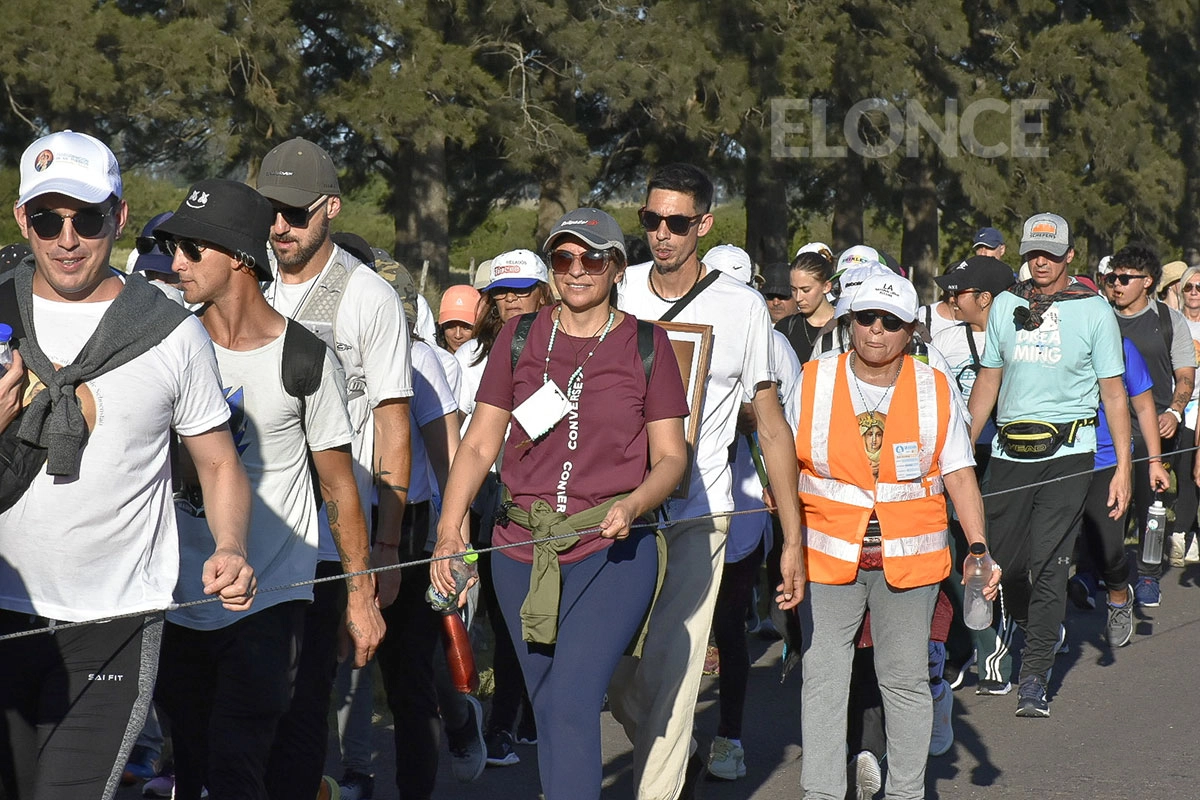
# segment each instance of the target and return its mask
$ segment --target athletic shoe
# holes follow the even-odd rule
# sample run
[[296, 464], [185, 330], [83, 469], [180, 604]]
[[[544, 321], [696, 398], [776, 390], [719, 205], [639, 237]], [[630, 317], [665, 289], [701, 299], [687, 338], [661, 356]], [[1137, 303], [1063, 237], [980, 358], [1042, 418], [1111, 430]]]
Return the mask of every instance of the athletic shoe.
[[158, 772], [158, 754], [143, 745], [135, 745], [132, 749], [129, 759], [122, 773], [121, 784], [127, 786], [132, 785], [137, 782], [152, 779]]
[[1018, 705], [1015, 714], [1019, 717], [1046, 718], [1050, 717], [1050, 711], [1047, 698], [1045, 682], [1041, 675], [1032, 674], [1022, 677], [1018, 691]]
[[452, 732], [447, 730], [447, 736], [451, 757], [451, 769], [456, 779], [461, 783], [469, 783], [474, 781], [482, 774], [487, 762], [487, 754], [482, 727], [483, 712], [479, 701], [471, 695], [463, 695], [469, 706], [469, 718], [462, 728]]
[[980, 679], [976, 687], [976, 695], [986, 695], [1001, 696], [1009, 694], [1012, 689], [1012, 684], [1007, 681], [1003, 682], [986, 679]]
[[957, 690], [963, 686], [970, 667], [976, 663], [976, 655], [973, 651], [966, 663], [960, 666], [950, 661], [946, 662], [943, 668], [943, 681], [953, 690]]
[[1172, 532], [1168, 539], [1168, 561], [1171, 566], [1182, 567], [1185, 565], [1186, 542], [1186, 532]]
[[933, 700], [933, 715], [932, 732], [929, 749], [929, 755], [934, 756], [941, 756], [950, 750], [954, 742], [954, 734], [952, 724], [952, 713], [954, 704], [953, 691], [944, 680], [935, 685], [931, 684], [931, 689], [934, 693]]
[[1060, 623], [1058, 639], [1055, 645], [1052, 655], [1056, 656], [1069, 653], [1069, 645], [1067, 641], [1067, 634], [1065, 625], [1061, 624]]
[[712, 742], [707, 765], [707, 770], [710, 775], [723, 780], [731, 781], [746, 775], [746, 769], [744, 761], [744, 751], [742, 747], [726, 737], [716, 736]]
[[1160, 607], [1161, 600], [1161, 592], [1158, 579], [1150, 576], [1141, 576], [1133, 590], [1137, 607], [1152, 608]]
[[1107, 602], [1108, 614], [1106, 633], [1108, 642], [1111, 647], [1118, 648], [1127, 645], [1131, 639], [1133, 631], [1133, 609], [1135, 602], [1132, 587], [1128, 587], [1126, 602], [1120, 605], [1115, 605], [1111, 601]]
[[486, 750], [486, 765], [499, 767], [516, 765], [521, 761], [514, 749], [512, 736], [508, 731], [500, 729], [492, 729], [485, 738]]
[[1095, 577], [1088, 573], [1077, 573], [1068, 581], [1068, 596], [1077, 609], [1088, 611], [1096, 609], [1096, 601], [1094, 596], [1098, 589]]
[[719, 671], [720, 664], [718, 648], [714, 645], [709, 644], [707, 648], [702, 671], [704, 675], [719, 676]]
[[882, 787], [882, 777], [879, 763], [874, 754], [869, 751], [862, 751], [855, 756], [853, 760], [855, 783], [856, 800], [872, 800]]
[[373, 776], [353, 771], [347, 771], [339, 783], [341, 800], [370, 800], [373, 796], [374, 781]]
[[536, 745], [538, 741], [537, 728], [536, 721], [531, 710], [526, 708], [517, 727], [516, 736], [516, 743], [520, 745]]
[[174, 788], [175, 784], [173, 772], [168, 772], [153, 778], [147, 781], [143, 788], [143, 796], [150, 798], [172, 798], [174, 795]]
[[1200, 534], [1193, 534], [1191, 541], [1185, 552], [1184, 560], [1185, 564], [1200, 563]]

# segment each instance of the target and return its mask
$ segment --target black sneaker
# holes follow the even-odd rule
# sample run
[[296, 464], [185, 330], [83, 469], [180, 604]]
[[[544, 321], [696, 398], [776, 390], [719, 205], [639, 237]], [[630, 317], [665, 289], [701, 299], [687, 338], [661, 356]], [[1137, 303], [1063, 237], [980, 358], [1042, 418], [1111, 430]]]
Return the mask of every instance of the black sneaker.
[[1046, 691], [1046, 683], [1040, 675], [1033, 674], [1022, 677], [1018, 690], [1018, 706], [1015, 714], [1019, 717], [1048, 718], [1050, 714]]
[[520, 745], [536, 745], [538, 738], [536, 722], [531, 710], [526, 708], [518, 725], [516, 731], [516, 743]]
[[499, 767], [516, 765], [521, 761], [514, 749], [512, 736], [508, 731], [500, 729], [493, 729], [485, 736], [486, 754], [486, 766]]
[[1000, 696], [1007, 695], [1012, 689], [1012, 684], [1007, 681], [999, 681], [987, 679], [980, 679], [976, 687], [976, 695], [987, 695]]

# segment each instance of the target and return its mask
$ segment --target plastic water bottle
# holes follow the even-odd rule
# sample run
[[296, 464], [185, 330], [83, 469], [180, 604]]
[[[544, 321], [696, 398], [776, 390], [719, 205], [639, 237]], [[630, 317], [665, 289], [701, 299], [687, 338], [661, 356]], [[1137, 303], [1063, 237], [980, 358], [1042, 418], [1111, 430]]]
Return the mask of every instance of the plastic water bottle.
[[450, 569], [455, 581], [455, 588], [453, 594], [447, 596], [438, 591], [432, 583], [426, 593], [426, 600], [435, 610], [443, 612], [456, 610], [458, 606], [458, 599], [470, 580], [478, 575], [477, 564], [478, 554], [469, 549], [456, 557], [449, 560]]
[[0, 323], [0, 374], [4, 373], [12, 366], [13, 360], [11, 345], [13, 330], [11, 326], [4, 323]]
[[967, 627], [974, 630], [984, 630], [992, 625], [993, 606], [992, 602], [984, 597], [983, 591], [991, 580], [994, 562], [983, 543], [977, 542], [970, 545], [970, 556], [967, 560], [965, 576], [965, 585], [963, 606], [964, 620]]
[[1162, 560], [1166, 525], [1166, 510], [1161, 501], [1156, 499], [1149, 509], [1143, 538], [1142, 561], [1149, 564], [1159, 564]]

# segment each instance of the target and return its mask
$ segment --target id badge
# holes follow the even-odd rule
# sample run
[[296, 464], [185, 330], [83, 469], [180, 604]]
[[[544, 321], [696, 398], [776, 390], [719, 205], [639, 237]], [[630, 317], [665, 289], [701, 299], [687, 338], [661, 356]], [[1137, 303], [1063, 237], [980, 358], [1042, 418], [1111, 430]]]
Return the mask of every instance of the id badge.
[[526, 400], [513, 410], [512, 415], [525, 431], [531, 440], [536, 441], [555, 427], [572, 409], [572, 405], [566, 396], [553, 380], [549, 380]]
[[915, 442], [893, 444], [893, 451], [897, 480], [914, 480], [922, 477], [919, 455], [919, 445]]

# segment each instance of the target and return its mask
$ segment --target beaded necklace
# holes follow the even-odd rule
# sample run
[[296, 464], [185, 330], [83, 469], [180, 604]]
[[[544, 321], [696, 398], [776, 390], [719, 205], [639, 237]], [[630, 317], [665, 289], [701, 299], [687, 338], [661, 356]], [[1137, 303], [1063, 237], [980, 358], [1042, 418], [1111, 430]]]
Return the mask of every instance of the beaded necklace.
[[874, 408], [870, 408], [867, 403], [861, 388], [860, 381], [854, 369], [854, 365], [857, 359], [857, 354], [852, 352], [850, 356], [850, 369], [859, 398], [864, 408], [867, 408], [867, 414], [870, 422], [878, 424], [879, 420], [876, 416], [876, 412], [886, 399], [895, 385], [903, 365], [903, 358], [898, 359], [899, 363], [896, 371], [892, 378], [891, 382], [885, 389], [879, 401], [875, 404]]
[[[583, 361], [575, 369], [568, 380], [565, 392], [568, 400], [573, 403], [578, 403], [583, 390], [583, 369], [611, 329], [615, 318], [615, 313], [610, 310], [607, 320], [599, 337]], [[559, 320], [560, 308], [556, 309], [554, 322], [545, 359], [543, 375], [543, 384], [550, 382], [548, 373], [551, 355], [559, 328]]]

